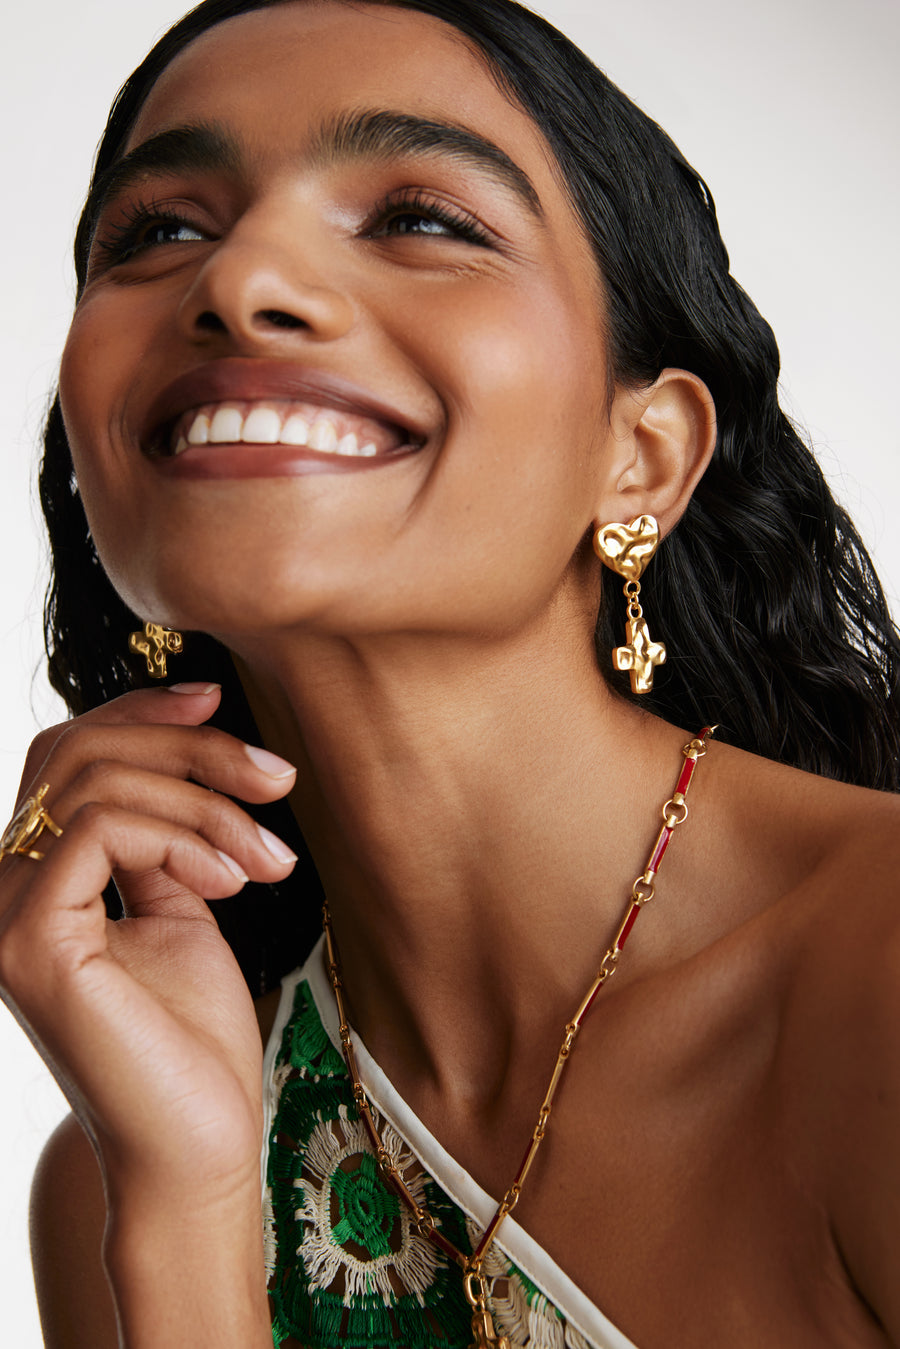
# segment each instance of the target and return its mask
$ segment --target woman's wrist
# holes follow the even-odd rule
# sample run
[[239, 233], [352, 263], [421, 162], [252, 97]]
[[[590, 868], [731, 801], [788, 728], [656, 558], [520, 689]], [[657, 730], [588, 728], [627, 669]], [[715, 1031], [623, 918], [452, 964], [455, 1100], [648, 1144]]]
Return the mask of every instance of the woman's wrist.
[[200, 1198], [199, 1187], [190, 1195], [148, 1191], [141, 1196], [134, 1192], [110, 1203], [104, 1245], [104, 1263], [116, 1307], [122, 1349], [197, 1349], [197, 1345], [213, 1345], [220, 1349], [271, 1349], [271, 1332], [265, 1283], [260, 1187], [258, 1170], [253, 1182], [224, 1196]]

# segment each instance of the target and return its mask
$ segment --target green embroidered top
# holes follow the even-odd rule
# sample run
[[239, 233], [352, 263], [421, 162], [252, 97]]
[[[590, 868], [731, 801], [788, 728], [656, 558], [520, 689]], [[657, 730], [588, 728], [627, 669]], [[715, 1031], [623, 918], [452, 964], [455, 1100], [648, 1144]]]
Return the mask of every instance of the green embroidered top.
[[[290, 997], [286, 1022], [269, 1051], [267, 1116], [269, 1121], [264, 1200], [266, 1254], [274, 1346], [309, 1349], [373, 1349], [377, 1346], [404, 1346], [408, 1349], [464, 1349], [471, 1344], [471, 1313], [463, 1292], [461, 1270], [415, 1230], [408, 1210], [379, 1172], [367, 1133], [358, 1117], [344, 1060], [328, 1035], [313, 994], [315, 951], [303, 973], [285, 982], [285, 997]], [[582, 1300], [580, 1329], [495, 1243], [485, 1269], [495, 1327], [519, 1349], [635, 1349], [571, 1284], [572, 1297]], [[412, 1192], [456, 1246], [468, 1251], [482, 1230], [427, 1170], [383, 1114], [377, 1119], [384, 1144]], [[585, 1308], [606, 1333], [586, 1338]], [[557, 1268], [535, 1247], [553, 1271]]]

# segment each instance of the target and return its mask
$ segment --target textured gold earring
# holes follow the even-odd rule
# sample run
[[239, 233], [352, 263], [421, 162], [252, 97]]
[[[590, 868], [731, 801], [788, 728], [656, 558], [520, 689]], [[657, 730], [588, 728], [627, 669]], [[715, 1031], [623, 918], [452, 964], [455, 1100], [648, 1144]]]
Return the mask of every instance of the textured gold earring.
[[181, 633], [148, 621], [144, 623], [143, 630], [129, 634], [129, 651], [144, 656], [147, 663], [147, 670], [151, 677], [159, 679], [165, 678], [167, 674], [167, 655], [181, 653], [183, 649], [183, 638]]
[[627, 525], [613, 523], [599, 527], [592, 542], [596, 554], [605, 565], [625, 579], [624, 593], [627, 604], [626, 645], [613, 649], [613, 661], [616, 669], [630, 672], [631, 688], [636, 695], [650, 692], [653, 686], [654, 668], [666, 661], [666, 646], [652, 640], [639, 601], [641, 576], [658, 548], [660, 538], [657, 520], [649, 515], [642, 515]]

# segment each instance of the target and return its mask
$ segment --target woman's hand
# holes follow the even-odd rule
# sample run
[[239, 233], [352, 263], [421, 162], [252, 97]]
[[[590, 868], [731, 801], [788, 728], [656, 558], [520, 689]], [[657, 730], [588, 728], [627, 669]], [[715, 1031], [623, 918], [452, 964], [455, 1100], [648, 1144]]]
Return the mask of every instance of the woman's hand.
[[[282, 797], [294, 783], [294, 771], [286, 762], [202, 724], [218, 705], [217, 687], [137, 691], [36, 738], [26, 762], [20, 802], [48, 783], [43, 804], [63, 833], [57, 838], [46, 828], [34, 846], [45, 855], [40, 861], [17, 855], [0, 858], [0, 991], [49, 1065], [98, 1151], [108, 1202], [107, 1263], [125, 1329], [130, 1302], [145, 1305], [144, 1287], [155, 1290], [161, 1314], [199, 1241], [218, 1280], [234, 1279], [231, 1243], [253, 1302], [264, 1304], [259, 1227], [259, 1158], [262, 1141], [261, 1045], [249, 992], [204, 900], [235, 894], [248, 877], [261, 881], [282, 879], [294, 864], [292, 852], [256, 825], [229, 796], [260, 803]], [[116, 924], [106, 918], [102, 892], [112, 874], [121, 893], [126, 917]], [[138, 1317], [126, 1343], [176, 1345]], [[251, 1344], [246, 1328], [220, 1344]], [[258, 1297], [247, 1261], [258, 1262]], [[214, 1225], [229, 1235], [200, 1239]], [[170, 1232], [175, 1214], [184, 1249]], [[231, 1292], [220, 1284], [219, 1295], [227, 1304]], [[159, 1271], [173, 1265], [170, 1282]]]

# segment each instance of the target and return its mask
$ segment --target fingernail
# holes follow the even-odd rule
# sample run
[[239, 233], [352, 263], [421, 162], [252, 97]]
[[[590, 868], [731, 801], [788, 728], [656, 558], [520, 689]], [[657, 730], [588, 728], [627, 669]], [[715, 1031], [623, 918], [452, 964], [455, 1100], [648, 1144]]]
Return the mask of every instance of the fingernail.
[[205, 683], [201, 682], [181, 682], [166, 686], [168, 691], [181, 694], [194, 695], [208, 694], [214, 691], [221, 689], [221, 685], [214, 682]]
[[279, 838], [261, 825], [257, 825], [258, 832], [265, 847], [274, 858], [281, 863], [297, 861], [297, 855]]
[[261, 747], [245, 745], [246, 752], [256, 766], [267, 775], [274, 778], [285, 778], [294, 774], [296, 770], [294, 766], [284, 759]]
[[227, 854], [217, 849], [217, 854], [232, 875], [238, 879], [243, 883], [250, 879], [237, 862]]

